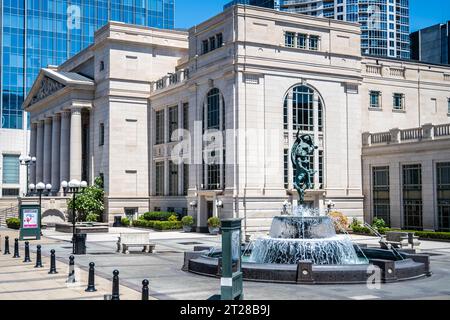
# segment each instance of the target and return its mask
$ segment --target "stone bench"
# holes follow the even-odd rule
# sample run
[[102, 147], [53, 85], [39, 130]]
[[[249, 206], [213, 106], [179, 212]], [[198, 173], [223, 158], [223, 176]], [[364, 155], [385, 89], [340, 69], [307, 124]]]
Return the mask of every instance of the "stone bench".
[[380, 242], [381, 247], [385, 249], [389, 249], [389, 246], [402, 249], [404, 247], [408, 247], [409, 245], [408, 237], [408, 233], [404, 232], [386, 232], [386, 234], [382, 239]]
[[136, 247], [143, 247], [142, 252], [149, 253], [153, 253], [156, 246], [155, 244], [151, 244], [149, 238], [149, 233], [121, 233], [117, 243], [117, 252], [121, 252], [124, 254], [129, 254], [129, 248]]

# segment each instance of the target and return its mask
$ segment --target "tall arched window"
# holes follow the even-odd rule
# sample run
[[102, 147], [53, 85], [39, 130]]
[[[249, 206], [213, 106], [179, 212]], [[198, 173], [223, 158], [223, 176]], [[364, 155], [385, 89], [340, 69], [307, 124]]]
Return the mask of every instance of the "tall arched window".
[[[306, 85], [299, 85], [293, 87], [287, 94], [284, 101], [283, 112], [284, 129], [289, 142], [287, 144], [284, 151], [284, 176], [285, 188], [289, 189], [293, 188], [292, 183], [294, 173], [289, 158], [290, 146], [292, 146], [294, 137], [298, 130], [303, 134], [311, 134], [315, 139], [316, 144], [320, 145], [323, 140], [324, 122], [323, 102], [318, 92], [312, 88]], [[322, 145], [314, 156], [311, 157], [311, 168], [318, 172], [314, 182], [314, 189], [322, 189], [324, 181], [324, 151]]]
[[[222, 135], [223, 144], [220, 148], [210, 149], [206, 150], [206, 154], [207, 162], [204, 158], [203, 173], [203, 183], [204, 189], [211, 190], [218, 190], [224, 188], [225, 166], [225, 144], [223, 134]], [[207, 94], [204, 106], [204, 117], [203, 122], [204, 131], [223, 131], [225, 127], [224, 110], [225, 105], [223, 97], [219, 89], [213, 88]]]

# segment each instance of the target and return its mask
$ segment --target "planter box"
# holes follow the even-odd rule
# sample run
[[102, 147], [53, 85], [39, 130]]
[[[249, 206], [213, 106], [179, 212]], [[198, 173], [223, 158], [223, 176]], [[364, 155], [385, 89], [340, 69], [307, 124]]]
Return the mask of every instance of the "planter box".
[[[103, 233], [108, 233], [109, 231], [109, 225], [106, 223], [77, 223], [76, 226], [76, 231], [74, 231], [78, 234], [82, 234]], [[73, 225], [71, 224], [56, 224], [55, 227], [55, 231], [65, 233], [73, 233]]]

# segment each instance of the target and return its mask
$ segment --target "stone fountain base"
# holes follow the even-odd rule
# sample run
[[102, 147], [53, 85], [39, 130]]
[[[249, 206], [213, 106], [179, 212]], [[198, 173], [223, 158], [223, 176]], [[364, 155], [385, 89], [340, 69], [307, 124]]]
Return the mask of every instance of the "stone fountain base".
[[[303, 261], [296, 265], [282, 264], [267, 264], [243, 263], [242, 266], [244, 280], [251, 281], [277, 283], [300, 284], [357, 284], [366, 283], [373, 278], [375, 267], [380, 268], [381, 274], [381, 282], [386, 283], [416, 279], [424, 277], [428, 277], [432, 275], [430, 268], [430, 258], [428, 255], [399, 252], [402, 256], [404, 260], [398, 260], [392, 251], [381, 249], [361, 248], [369, 260], [369, 264], [349, 265], [315, 265], [310, 261]], [[193, 273], [201, 275], [219, 278], [221, 267], [221, 252], [215, 252], [213, 256], [208, 256], [209, 250], [204, 251], [186, 252], [183, 270]]]

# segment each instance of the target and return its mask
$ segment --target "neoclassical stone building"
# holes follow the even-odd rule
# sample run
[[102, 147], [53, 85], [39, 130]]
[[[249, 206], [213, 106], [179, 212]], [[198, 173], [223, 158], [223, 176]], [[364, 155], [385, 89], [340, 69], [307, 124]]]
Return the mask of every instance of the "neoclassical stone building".
[[[92, 182], [95, 176], [104, 176], [107, 208], [105, 219], [118, 215], [134, 215], [151, 210], [167, 210], [195, 216], [199, 230], [204, 230], [209, 216], [243, 217], [246, 232], [267, 230], [273, 216], [280, 214], [285, 201], [295, 204], [296, 192], [293, 187], [293, 172], [289, 155], [297, 131], [313, 135], [319, 147], [311, 162], [315, 170], [314, 189], [307, 192], [307, 202], [323, 209], [331, 199], [339, 210], [351, 217], [370, 219], [374, 218], [370, 175], [371, 165], [364, 162], [372, 157], [367, 140], [372, 133], [421, 127], [426, 124], [445, 125], [449, 123], [450, 67], [361, 56], [359, 24], [351, 23], [238, 5], [184, 32], [137, 27], [111, 22], [96, 33], [94, 44], [61, 66], [44, 68], [25, 103], [32, 120], [31, 151], [40, 160], [31, 175], [31, 181], [51, 182], [54, 187], [54, 201], [58, 202], [59, 181], [77, 178]], [[403, 216], [403, 210], [394, 206], [389, 215]], [[450, 157], [441, 157], [439, 161], [450, 162]], [[437, 210], [423, 214], [437, 216]], [[434, 225], [425, 224], [424, 228], [438, 228]], [[431, 156], [440, 152], [436, 146]]]

